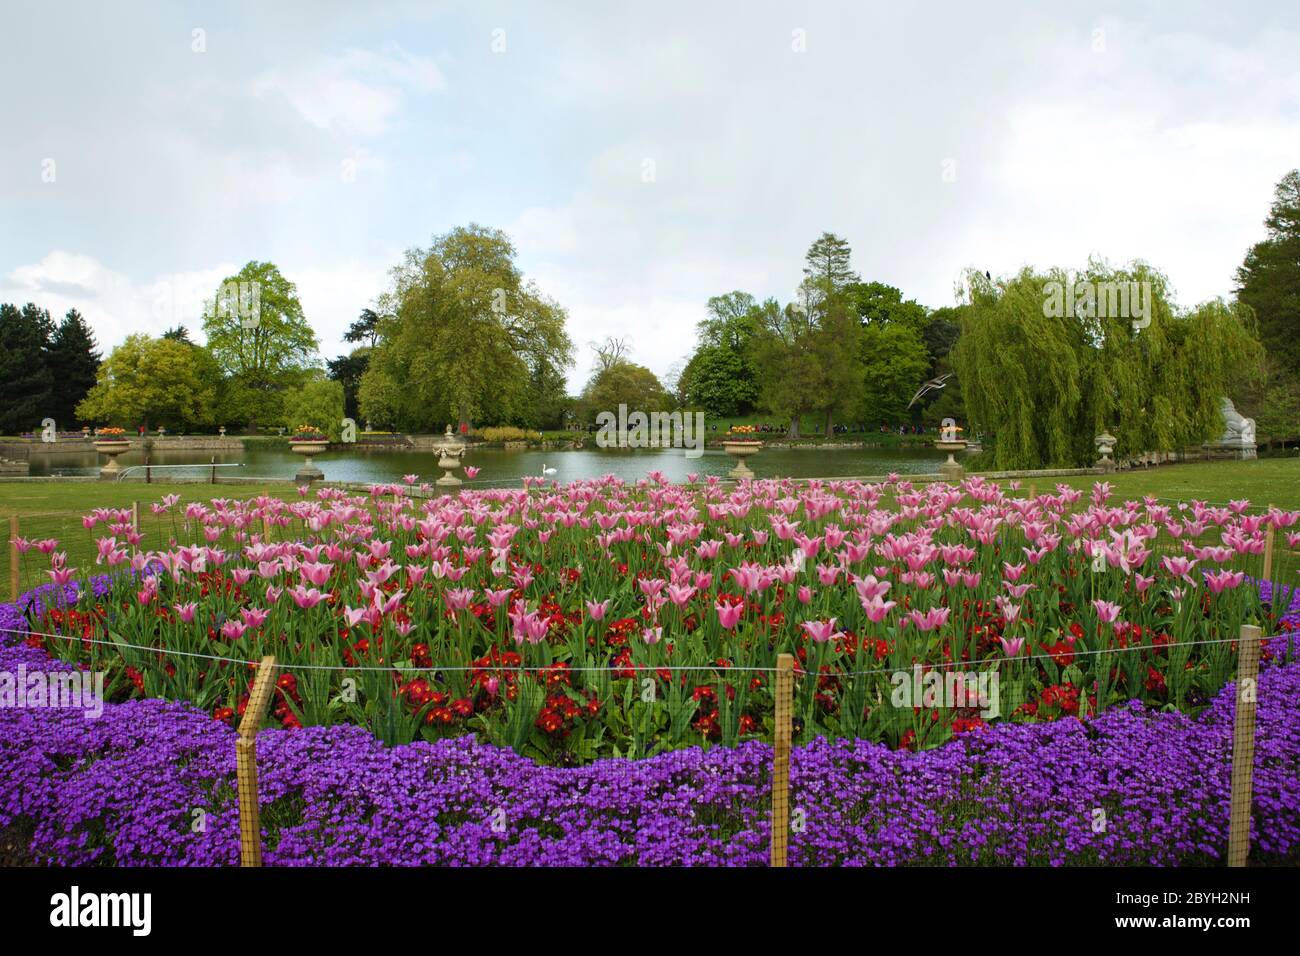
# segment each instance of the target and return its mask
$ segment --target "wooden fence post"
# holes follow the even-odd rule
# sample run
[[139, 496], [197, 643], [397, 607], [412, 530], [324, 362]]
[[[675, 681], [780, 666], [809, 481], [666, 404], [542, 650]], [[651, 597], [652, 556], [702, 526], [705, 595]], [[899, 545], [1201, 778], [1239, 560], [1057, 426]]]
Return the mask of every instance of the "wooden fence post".
[[133, 531], [138, 532], [139, 530], [139, 504], [138, 500], [133, 500], [131, 507], [131, 525]]
[[[1264, 556], [1263, 561], [1263, 581], [1271, 581], [1274, 561], [1275, 539], [1275, 528], [1271, 524], [1266, 531]], [[1279, 615], [1283, 612], [1278, 611]]]
[[10, 516], [9, 522], [10, 536], [10, 565], [9, 569], [11, 600], [14, 604], [18, 601], [20, 585], [20, 555], [17, 540], [19, 536], [19, 518], [16, 514]]
[[237, 788], [240, 819], [240, 853], [241, 867], [261, 867], [262, 855], [256, 757], [256, 736], [265, 718], [275, 684], [276, 661], [274, 656], [267, 655], [260, 662], [252, 691], [241, 722], [236, 745], [237, 767]]
[[1238, 643], [1238, 662], [1232, 762], [1229, 847], [1227, 863], [1229, 867], [1245, 867], [1250, 848], [1250, 833], [1257, 692], [1257, 683], [1261, 632], [1258, 626], [1242, 625]]
[[792, 737], [793, 682], [794, 656], [782, 653], [778, 656], [775, 684], [775, 709], [770, 853], [770, 867], [787, 867], [787, 854], [790, 810], [789, 803], [789, 769]]

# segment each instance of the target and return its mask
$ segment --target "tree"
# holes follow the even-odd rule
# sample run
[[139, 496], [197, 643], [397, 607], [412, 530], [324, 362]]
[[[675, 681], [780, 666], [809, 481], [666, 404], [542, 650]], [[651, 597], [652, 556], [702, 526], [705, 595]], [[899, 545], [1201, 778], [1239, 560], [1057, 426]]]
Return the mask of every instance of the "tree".
[[273, 263], [251, 261], [236, 275], [225, 279], [205, 310], [203, 327], [210, 351], [229, 380], [223, 402], [222, 417], [254, 426], [260, 421], [279, 421], [284, 393], [301, 382], [305, 372], [318, 366], [316, 335], [305, 320], [295, 285], [284, 277]]
[[142, 424], [147, 428], [160, 424], [177, 428], [211, 421], [214, 396], [211, 384], [206, 382], [197, 348], [172, 339], [155, 339], [143, 334], [133, 334], [113, 350], [98, 371], [97, 382], [75, 412], [81, 420], [127, 426]]
[[806, 264], [804, 268], [805, 281], [824, 289], [841, 290], [858, 281], [858, 275], [850, 267], [851, 249], [849, 242], [829, 232], [824, 233], [813, 242], [805, 256]]
[[930, 366], [930, 356], [920, 333], [909, 324], [898, 322], [885, 323], [871, 322], [863, 326], [861, 351], [864, 369], [861, 414], [863, 421], [897, 423], [907, 418], [907, 407]]
[[[997, 468], [1012, 469], [1085, 465], [1095, 458], [1094, 438], [1105, 428], [1118, 437], [1117, 453], [1121, 456], [1196, 446], [1221, 432], [1220, 400], [1243, 373], [1258, 368], [1259, 348], [1251, 330], [1249, 309], [1215, 300], [1181, 315], [1169, 300], [1165, 277], [1141, 261], [1119, 270], [1091, 261], [1087, 270], [1074, 277], [1060, 269], [1038, 274], [1027, 268], [1011, 279], [971, 283], [969, 307], [963, 314], [962, 333], [953, 354], [972, 425], [994, 433], [994, 461]], [[1118, 283], [1135, 283], [1149, 292], [1142, 325], [1130, 315], [1101, 313], [1077, 303], [1074, 312], [1054, 308], [1051, 290], [1069, 286], [1096, 289]]]
[[628, 339], [611, 336], [607, 336], [602, 342], [589, 342], [588, 347], [592, 350], [595, 356], [595, 362], [594, 373], [606, 371], [618, 363], [626, 360], [631, 350], [631, 343]]
[[327, 362], [327, 370], [329, 378], [339, 382], [343, 388], [344, 400], [344, 415], [355, 419], [360, 415], [358, 395], [361, 380], [369, 364], [370, 351], [369, 347], [361, 347]]
[[741, 351], [714, 345], [701, 345], [681, 373], [681, 386], [687, 404], [700, 408], [712, 417], [744, 416], [752, 411], [759, 398], [757, 375], [748, 349]]
[[377, 343], [380, 315], [369, 307], [362, 310], [359, 318], [350, 325], [343, 337], [344, 341], [351, 343], [364, 342], [369, 348], [373, 349]]
[[380, 316], [377, 343], [358, 391], [363, 415], [405, 427], [435, 427], [452, 419], [466, 425], [473, 418], [502, 421], [526, 412], [530, 375], [544, 363], [557, 370], [571, 366], [573, 346], [565, 330], [566, 311], [524, 280], [514, 261], [516, 251], [504, 232], [471, 224], [438, 236], [428, 250], [412, 249], [393, 271], [392, 316]]
[[755, 311], [758, 327], [751, 348], [760, 389], [760, 405], [790, 421], [789, 433], [791, 437], [800, 437], [800, 419], [803, 414], [819, 407], [816, 392], [821, 383], [821, 370], [817, 357], [810, 348], [814, 326], [806, 310], [793, 305], [782, 308], [775, 299], [767, 299]]
[[77, 310], [71, 309], [53, 333], [49, 348], [49, 367], [52, 380], [57, 385], [52, 394], [52, 415], [60, 426], [71, 427], [76, 420], [75, 407], [89, 392], [96, 382], [101, 356], [97, 349], [93, 332]]
[[1287, 422], [1296, 420], [1285, 411], [1291, 404], [1288, 396], [1300, 393], [1300, 170], [1292, 170], [1276, 185], [1274, 201], [1265, 222], [1268, 237], [1251, 247], [1237, 272], [1238, 301], [1252, 308], [1257, 319], [1260, 341], [1268, 357], [1269, 383], [1273, 401], [1282, 403], [1276, 410], [1263, 400], [1255, 410], [1262, 435], [1265, 421], [1269, 422], [1271, 438], [1288, 439], [1300, 435], [1300, 426], [1286, 435]]
[[673, 402], [661, 383], [651, 370], [623, 358], [605, 368], [596, 370], [584, 389], [580, 399], [580, 412], [585, 422], [592, 422], [602, 412], [618, 413], [620, 405], [625, 405], [629, 413], [639, 411], [647, 414], [671, 409]]
[[162, 338], [178, 341], [188, 344], [194, 344], [190, 336], [188, 329], [182, 324], [177, 325], [169, 328], [162, 333]]
[[928, 317], [925, 307], [910, 299], [904, 301], [901, 290], [887, 284], [873, 281], [864, 283], [856, 282], [845, 288], [854, 308], [864, 324], [885, 324], [900, 323], [908, 326], [919, 332], [926, 326]]
[[15, 434], [38, 430], [41, 419], [55, 415], [54, 384], [49, 365], [49, 350], [55, 329], [47, 311], [29, 303], [20, 309], [11, 304], [0, 305], [0, 434]]
[[286, 397], [284, 415], [281, 422], [291, 434], [299, 425], [307, 424], [324, 431], [334, 441], [340, 440], [342, 423], [345, 412], [344, 387], [339, 381], [326, 378], [322, 371], [311, 372], [302, 385]]
[[749, 414], [757, 404], [759, 396], [758, 373], [753, 360], [753, 344], [760, 327], [758, 316], [760, 307], [752, 295], [738, 290], [708, 299], [706, 316], [697, 326], [698, 343], [696, 350], [680, 374], [679, 390], [688, 403], [718, 417]]

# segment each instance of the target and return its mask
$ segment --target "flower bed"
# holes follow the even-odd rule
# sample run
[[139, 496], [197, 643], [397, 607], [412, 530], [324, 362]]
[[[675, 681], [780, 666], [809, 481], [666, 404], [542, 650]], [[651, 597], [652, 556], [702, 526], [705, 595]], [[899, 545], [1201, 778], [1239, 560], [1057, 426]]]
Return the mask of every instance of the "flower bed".
[[[1130, 700], [1197, 713], [1233, 675], [1239, 627], [1258, 623], [1269, 636], [1288, 624], [1246, 582], [1261, 564], [1267, 529], [1294, 539], [1294, 512], [1249, 513], [1249, 502], [1173, 509], [1153, 501], [1111, 503], [1104, 484], [1087, 501], [1066, 486], [1030, 501], [974, 478], [959, 486], [769, 481], [684, 488], [649, 479], [634, 486], [608, 479], [535, 492], [494, 490], [413, 503], [402, 485], [376, 486], [368, 497], [328, 488], [293, 503], [269, 497], [182, 505], [173, 496], [151, 509], [168, 540], [144, 541], [125, 511], [102, 510], [86, 517], [101, 565], [116, 576], [100, 595], [77, 595], [32, 612], [32, 645], [108, 672], [110, 696], [186, 699], [233, 726], [248, 696], [248, 663], [273, 652], [283, 665], [273, 713], [285, 728], [358, 722], [392, 745], [478, 733], [481, 739], [559, 764], [772, 737], [771, 670], [783, 651], [797, 656], [796, 738], [865, 738], [911, 749], [934, 747], [996, 721], [1039, 722], [1098, 711]], [[898, 676], [960, 669], [1002, 679], [999, 708], [894, 700]], [[53, 540], [24, 549], [24, 558], [49, 554], [51, 580], [64, 585], [79, 576]]]
[[[257, 747], [267, 865], [486, 864], [513, 865], [763, 865], [767, 857], [770, 747], [757, 741], [707, 751], [695, 747], [636, 761], [608, 758], [577, 769], [546, 766], [468, 737], [387, 748], [359, 726], [262, 731]], [[1199, 717], [1145, 710], [1134, 701], [1090, 719], [1027, 725], [1003, 724], [918, 754], [860, 740], [814, 741], [793, 751], [791, 804], [807, 822], [789, 837], [791, 865], [1010, 864], [1196, 864], [1223, 860], [1227, 842], [1234, 688], [1229, 685]], [[148, 699], [107, 705], [101, 720], [88, 720], [72, 709], [0, 709], [0, 834], [22, 834], [32, 862], [72, 865], [235, 865], [239, 846], [234, 730], [187, 704]], [[1300, 844], [1300, 725], [1293, 706], [1300, 693], [1300, 665], [1265, 667], [1259, 682], [1254, 789], [1254, 856], [1261, 861], [1293, 861]], [[0, 672], [56, 667], [40, 649], [11, 644], [0, 647]], [[22, 618], [12, 606], [0, 605], [0, 627], [19, 627]], [[1096, 809], [1106, 812], [1104, 830], [1095, 829]]]

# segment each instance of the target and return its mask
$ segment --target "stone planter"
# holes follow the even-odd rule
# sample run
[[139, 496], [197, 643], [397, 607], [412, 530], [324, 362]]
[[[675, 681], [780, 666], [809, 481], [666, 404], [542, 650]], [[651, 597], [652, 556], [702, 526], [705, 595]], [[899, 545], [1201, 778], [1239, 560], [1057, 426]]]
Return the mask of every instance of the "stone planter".
[[438, 465], [444, 471], [444, 475], [436, 480], [435, 485], [443, 487], [454, 487], [460, 485], [461, 481], [454, 473], [462, 464], [461, 460], [467, 449], [466, 443], [458, 435], [454, 435], [449, 424], [445, 432], [443, 440], [434, 446], [434, 451], [440, 454]]
[[294, 441], [290, 440], [290, 451], [304, 456], [304, 461], [295, 476], [295, 481], [302, 483], [309, 483], [324, 479], [323, 471], [313, 465], [313, 456], [324, 452], [329, 444], [327, 440], [314, 440]]
[[721, 443], [726, 453], [736, 459], [736, 466], [727, 474], [734, 479], [753, 478], [754, 474], [746, 465], [746, 459], [758, 453], [762, 447], [762, 442], [753, 440], [725, 440]]
[[96, 450], [107, 457], [108, 461], [101, 469], [99, 474], [100, 480], [116, 481], [124, 469], [115, 461], [118, 456], [130, 450], [131, 444], [126, 438], [120, 439], [97, 439], [94, 443]]
[[960, 481], [964, 476], [964, 468], [954, 459], [954, 453], [963, 450], [967, 447], [967, 442], [961, 439], [953, 440], [941, 440], [934, 442], [934, 447], [942, 451], [948, 451], [948, 459], [939, 466], [939, 474], [946, 481], [953, 482]]

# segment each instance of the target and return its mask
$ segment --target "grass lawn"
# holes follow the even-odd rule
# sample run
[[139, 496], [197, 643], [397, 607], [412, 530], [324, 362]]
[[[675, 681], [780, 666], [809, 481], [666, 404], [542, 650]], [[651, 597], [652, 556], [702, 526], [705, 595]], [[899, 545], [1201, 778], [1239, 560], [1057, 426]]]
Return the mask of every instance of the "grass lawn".
[[291, 487], [283, 484], [262, 486], [251, 484], [214, 485], [199, 483], [83, 482], [33, 481], [0, 483], [0, 518], [7, 518], [11, 515], [39, 514], [74, 511], [82, 514], [98, 507], [130, 507], [133, 501], [140, 501], [143, 508], [146, 502], [157, 501], [165, 494], [180, 494], [182, 501], [207, 500], [214, 497], [245, 498], [268, 492], [296, 494]]
[[[1251, 461], [1231, 461], [1180, 464], [1115, 473], [1107, 479], [1114, 488], [1116, 497], [1133, 498], [1149, 495], [1180, 501], [1202, 500], [1220, 504], [1243, 498], [1260, 507], [1274, 505], [1285, 510], [1300, 509], [1300, 458], [1271, 458]], [[1090, 489], [1097, 478], [1083, 477], [1039, 480], [1038, 491], [1052, 491], [1057, 482], [1067, 483], [1077, 488]]]

